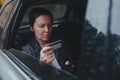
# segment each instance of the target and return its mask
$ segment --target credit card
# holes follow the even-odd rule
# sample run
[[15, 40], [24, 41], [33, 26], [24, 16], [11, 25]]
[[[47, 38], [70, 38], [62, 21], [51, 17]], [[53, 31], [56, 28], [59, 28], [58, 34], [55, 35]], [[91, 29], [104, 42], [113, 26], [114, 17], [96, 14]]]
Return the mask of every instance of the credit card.
[[53, 50], [57, 49], [61, 47], [61, 40], [57, 40], [57, 41], [52, 42], [47, 45], [50, 46], [51, 46]]

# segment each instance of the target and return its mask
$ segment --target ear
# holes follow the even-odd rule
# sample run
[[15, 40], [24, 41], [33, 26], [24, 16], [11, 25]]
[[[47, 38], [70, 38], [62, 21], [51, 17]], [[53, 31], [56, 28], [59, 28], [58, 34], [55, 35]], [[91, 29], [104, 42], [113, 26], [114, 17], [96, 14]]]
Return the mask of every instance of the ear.
[[30, 30], [33, 32], [34, 32], [33, 28], [34, 27], [30, 26]]

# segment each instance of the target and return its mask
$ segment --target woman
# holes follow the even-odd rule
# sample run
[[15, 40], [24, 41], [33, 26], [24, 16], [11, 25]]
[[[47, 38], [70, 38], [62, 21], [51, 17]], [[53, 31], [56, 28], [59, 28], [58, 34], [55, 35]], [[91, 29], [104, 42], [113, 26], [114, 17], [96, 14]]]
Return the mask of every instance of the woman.
[[68, 65], [70, 61], [71, 62], [70, 54], [68, 50], [68, 48], [64, 42], [63, 39], [60, 44], [62, 44], [62, 47], [57, 49], [53, 50], [51, 46], [48, 46], [48, 45], [51, 41], [58, 40], [58, 38], [56, 37], [52, 37], [51, 34], [53, 29], [52, 25], [53, 21], [53, 16], [48, 10], [41, 8], [35, 8], [33, 9], [32, 9], [29, 15], [30, 29], [34, 34], [34, 38], [30, 40], [30, 42], [23, 47], [22, 46], [22, 50], [23, 52], [32, 56], [39, 59], [42, 62], [44, 62], [53, 66], [59, 69], [63, 68], [67, 63]]

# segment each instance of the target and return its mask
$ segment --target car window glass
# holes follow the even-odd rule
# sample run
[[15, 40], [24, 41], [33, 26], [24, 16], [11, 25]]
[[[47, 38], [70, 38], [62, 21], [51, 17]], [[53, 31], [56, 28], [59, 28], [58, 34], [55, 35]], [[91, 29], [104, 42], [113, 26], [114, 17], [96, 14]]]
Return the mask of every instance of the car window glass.
[[[83, 34], [81, 45], [81, 50], [82, 56], [81, 58], [82, 64], [79, 65], [82, 66], [81, 72], [80, 73], [83, 78], [82, 80], [105, 80], [110, 78], [111, 80], [110, 76], [112, 72], [112, 67], [111, 67], [114, 61], [111, 59], [115, 56], [110, 54], [115, 53], [114, 50], [109, 48], [109, 33], [110, 19], [111, 15], [110, 14], [111, 2], [109, 2], [113, 0], [89, 0], [88, 2], [86, 14], [84, 29]], [[110, 44], [114, 42], [113, 40]], [[105, 74], [107, 73], [108, 75]], [[109, 73], [110, 71], [111, 73]]]
[[[18, 0], [14, 0], [10, 1], [11, 0], [7, 1], [6, 1], [5, 5], [2, 7], [1, 7], [0, 11], [1, 9], [0, 18], [0, 37], [1, 37], [3, 30], [7, 24], [9, 20], [10, 15], [12, 11], [13, 10], [15, 5], [17, 1]], [[4, 47], [2, 45], [2, 43], [4, 42], [0, 41], [0, 48]]]
[[109, 6], [108, 8], [109, 4], [109, 0], [107, 0], [103, 1], [105, 0], [100, 1], [92, 0], [87, 2], [90, 2], [88, 4], [86, 16], [86, 19], [89, 20], [92, 25], [93, 26], [99, 31], [97, 32], [101, 32], [106, 33], [107, 29], [106, 31], [107, 28], [105, 27], [107, 26], [108, 12]]
[[88, 1], [87, 9], [85, 19], [84, 32], [83, 30], [84, 36], [83, 34], [83, 39], [87, 39], [83, 42], [87, 41], [86, 42], [88, 45], [85, 46], [88, 47], [92, 50], [91, 46], [90, 48], [90, 43], [92, 47], [93, 45], [94, 47], [93, 49], [98, 47], [98, 48], [101, 46], [95, 44], [99, 44], [101, 43], [99, 42], [104, 42], [100, 44], [102, 45], [103, 46], [107, 45], [104, 43], [105, 38], [107, 38], [108, 20], [109, 3], [109, 0], [104, 1], [104, 0], [99, 1], [93, 0], [89, 0], [91, 1]]
[[112, 10], [111, 15], [112, 16], [111, 19], [111, 31], [114, 35], [114, 33], [120, 35], [120, 30], [119, 32], [120, 28], [120, 14], [119, 16], [120, 10], [120, 4], [119, 0], [113, 0]]
[[[7, 5], [6, 3], [5, 8], [4, 6], [2, 10], [1, 9], [0, 18], [0, 23], [1, 21], [0, 26], [1, 28], [5, 28], [3, 27], [7, 24], [6, 23], [8, 20], [10, 16], [11, 12], [13, 9], [17, 1], [18, 0], [15, 0], [7, 2]], [[3, 9], [5, 11], [2, 11]]]
[[[115, 53], [113, 54], [116, 54], [114, 58], [116, 63], [118, 63], [115, 65], [119, 66], [114, 69], [118, 69], [120, 66], [120, 13], [119, 15], [120, 11], [120, 1], [118, 0], [113, 0], [111, 11], [111, 14], [110, 21], [111, 19], [110, 24], [110, 40], [109, 40], [111, 44], [110, 45], [113, 51], [111, 51]], [[117, 75], [116, 77], [118, 77]]]

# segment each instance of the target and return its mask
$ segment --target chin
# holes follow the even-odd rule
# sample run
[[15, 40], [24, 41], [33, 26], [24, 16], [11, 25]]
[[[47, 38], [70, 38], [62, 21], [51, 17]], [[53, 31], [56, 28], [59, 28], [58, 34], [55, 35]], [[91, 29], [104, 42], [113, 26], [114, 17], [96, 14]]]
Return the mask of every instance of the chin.
[[48, 39], [43, 39], [43, 41], [48, 41], [50, 39], [46, 38]]

